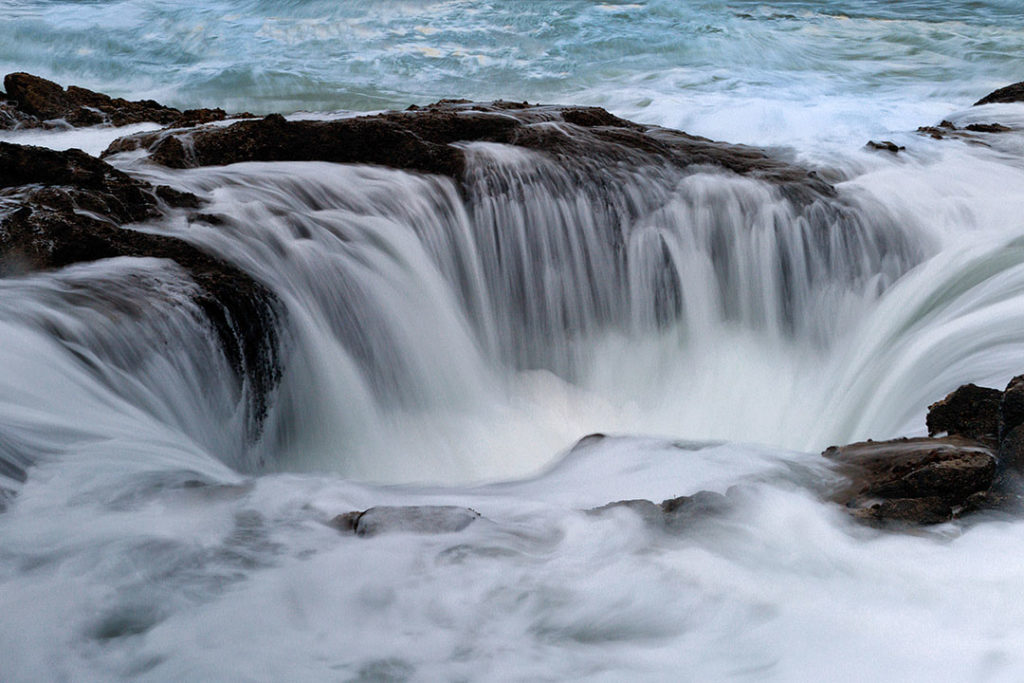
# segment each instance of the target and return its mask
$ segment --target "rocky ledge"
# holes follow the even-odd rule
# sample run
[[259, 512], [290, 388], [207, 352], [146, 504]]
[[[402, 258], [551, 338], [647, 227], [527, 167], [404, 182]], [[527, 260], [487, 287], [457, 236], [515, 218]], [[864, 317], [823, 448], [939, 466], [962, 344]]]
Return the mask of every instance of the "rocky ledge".
[[102, 156], [139, 149], [148, 150], [151, 160], [170, 168], [185, 168], [253, 161], [323, 161], [339, 163], [372, 164], [447, 176], [462, 184], [466, 167], [466, 144], [476, 142], [499, 143], [543, 152], [558, 161], [624, 168], [647, 168], [668, 166], [684, 169], [701, 166], [715, 167], [777, 184], [789, 197], [802, 201], [836, 194], [832, 187], [805, 169], [773, 158], [761, 149], [718, 142], [673, 130], [635, 124], [595, 107], [554, 106], [507, 102], [476, 103], [459, 100], [444, 100], [431, 105], [372, 115], [319, 121], [291, 121], [277, 114], [224, 126], [204, 126], [188, 130], [167, 130], [127, 136], [114, 141]]
[[238, 269], [176, 238], [142, 232], [124, 226], [158, 217], [169, 207], [198, 208], [199, 198], [164, 186], [154, 186], [136, 179], [77, 149], [62, 151], [0, 142], [0, 278], [119, 256], [153, 257], [173, 260], [189, 272], [202, 291], [197, 301], [217, 332], [225, 354], [241, 378], [249, 382], [248, 407], [252, 436], [258, 434], [269, 396], [278, 379], [277, 300], [271, 292]]
[[1024, 499], [1020, 494], [1020, 475], [1024, 458], [1024, 375], [1012, 379], [1004, 391], [969, 384], [962, 386], [930, 407], [927, 417], [929, 437], [864, 442], [828, 448], [823, 455], [833, 462], [845, 481], [829, 497], [841, 504], [856, 518], [874, 524], [918, 525], [941, 523], [978, 510], [999, 510], [1017, 512], [1024, 510]]
[[54, 82], [30, 74], [18, 72], [6, 75], [4, 79], [5, 93], [0, 92], [0, 128], [43, 128], [92, 126], [103, 124], [117, 126], [147, 122], [176, 127], [191, 126], [229, 118], [222, 109], [196, 109], [183, 111], [162, 105], [152, 100], [130, 101], [109, 96], [76, 86], [65, 88]]

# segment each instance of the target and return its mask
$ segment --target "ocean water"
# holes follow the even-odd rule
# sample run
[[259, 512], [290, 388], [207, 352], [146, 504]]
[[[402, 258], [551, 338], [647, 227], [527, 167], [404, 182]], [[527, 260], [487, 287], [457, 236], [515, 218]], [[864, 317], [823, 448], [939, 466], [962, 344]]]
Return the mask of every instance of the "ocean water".
[[[438, 2], [212, 1], [201, 3], [9, 0], [0, 23], [0, 71], [25, 71], [119, 96], [307, 118], [404, 107], [450, 97], [600, 105], [625, 118], [760, 147], [818, 172], [838, 187], [836, 202], [810, 218], [767, 184], [711, 172], [589, 170], [607, 195], [532, 151], [470, 144], [467, 196], [446, 179], [373, 167], [307, 163], [246, 164], [175, 172], [128, 153], [109, 160], [126, 171], [203, 196], [217, 226], [176, 213], [135, 228], [179, 236], [243, 268], [274, 291], [282, 301], [283, 375], [259, 439], [249, 439], [241, 386], [191, 295], [195, 286], [175, 264], [155, 259], [117, 259], [0, 280], [0, 625], [0, 681], [879, 680], [1019, 681], [1023, 676], [1024, 522], [983, 518], [900, 535], [858, 527], [818, 495], [831, 478], [818, 453], [830, 444], [923, 433], [926, 406], [964, 382], [1000, 387], [1024, 369], [1024, 133], [938, 141], [913, 133], [919, 125], [999, 122], [1024, 130], [1024, 104], [969, 106], [985, 93], [1023, 78], [1024, 13], [1010, 0], [958, 2]], [[391, 505], [455, 505], [483, 515], [462, 532], [346, 536], [325, 523], [339, 513]], [[730, 494], [736, 510], [673, 535], [654, 530], [627, 509], [596, 516], [583, 511], [616, 499], [667, 499], [704, 490]], [[0, 132], [0, 139], [97, 154], [119, 135], [152, 127]], [[869, 138], [907, 146], [898, 156], [864, 150]], [[610, 226], [625, 236], [620, 254], [600, 238]], [[612, 436], [573, 445], [593, 431]]]

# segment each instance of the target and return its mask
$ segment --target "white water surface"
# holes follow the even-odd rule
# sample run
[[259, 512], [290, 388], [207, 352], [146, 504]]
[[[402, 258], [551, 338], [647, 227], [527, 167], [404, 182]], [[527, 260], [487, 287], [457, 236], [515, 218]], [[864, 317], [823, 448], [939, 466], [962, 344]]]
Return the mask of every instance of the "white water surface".
[[[312, 163], [256, 164], [178, 171], [156, 168], [138, 154], [111, 158], [123, 170], [200, 194], [216, 223], [181, 212], [137, 228], [181, 237], [238, 265], [271, 288], [282, 301], [283, 374], [259, 441], [247, 440], [244, 391], [190, 295], [195, 287], [175, 265], [155, 259], [117, 259], [0, 281], [0, 460], [26, 469], [0, 471], [5, 507], [0, 524], [0, 681], [761, 680], [1017, 681], [1022, 677], [1024, 522], [987, 517], [900, 535], [860, 527], [819, 497], [832, 479], [818, 452], [832, 443], [923, 433], [926, 406], [965, 381], [999, 387], [1024, 370], [1024, 137], [1019, 132], [936, 141], [912, 131], [942, 120], [1024, 126], [1024, 105], [969, 106], [990, 90], [1013, 81], [1024, 21], [1015, 3], [589, 3], [374, 3], [210, 1], [188, 10], [163, 2], [42, 3], [23, 0], [0, 23], [0, 64], [125, 96], [241, 110], [370, 110], [455, 96], [597, 103], [621, 115], [731, 141], [769, 146], [835, 183], [845, 219], [812, 222], [771, 187], [722, 174], [598, 171], [610, 194], [598, 196], [534, 153], [491, 145], [470, 145], [471, 193], [463, 198], [450, 180], [375, 168]], [[484, 517], [457, 534], [348, 536], [325, 524], [337, 514], [378, 505], [470, 506]], [[652, 528], [627, 509], [594, 516], [583, 511], [622, 498], [658, 500], [702, 491], [728, 492], [734, 511], [672, 536]], [[142, 128], [0, 133], [6, 141], [99, 153], [115, 136]], [[907, 146], [898, 156], [861, 149], [869, 137]], [[603, 239], [610, 227], [626, 236], [620, 253]], [[569, 450], [591, 431], [614, 435]]]

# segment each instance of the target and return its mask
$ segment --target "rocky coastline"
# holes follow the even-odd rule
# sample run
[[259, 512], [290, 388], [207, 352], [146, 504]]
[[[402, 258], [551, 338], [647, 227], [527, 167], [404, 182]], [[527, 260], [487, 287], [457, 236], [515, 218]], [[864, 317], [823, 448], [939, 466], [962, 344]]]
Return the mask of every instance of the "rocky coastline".
[[[0, 129], [56, 128], [155, 122], [165, 128], [118, 138], [99, 159], [75, 149], [64, 151], [0, 142], [0, 278], [119, 256], [153, 257], [173, 260], [188, 272], [203, 292], [197, 297], [239, 378], [248, 383], [252, 437], [256, 439], [281, 372], [280, 305], [271, 291], [241, 270], [177, 238], [131, 229], [171, 211], [202, 212], [199, 197], [127, 175], [103, 160], [119, 152], [145, 150], [151, 162], [174, 169], [254, 161], [317, 161], [369, 164], [445, 176], [463, 184], [467, 142], [499, 143], [539, 151], [556, 160], [572, 159], [629, 168], [662, 165], [683, 169], [708, 166], [769, 182], [797, 204], [836, 195], [833, 187], [810, 171], [775, 158], [761, 149], [718, 142], [671, 130], [632, 123], [595, 107], [547, 106], [501, 101], [483, 104], [451, 99], [398, 112], [316, 121], [291, 121], [277, 114], [259, 118], [215, 109], [178, 110], [152, 101], [127, 101], [73, 86], [67, 88], [25, 73], [6, 75], [0, 99]], [[983, 510], [1021, 512], [1020, 477], [1024, 464], [1024, 374], [1001, 390], [964, 385], [928, 409], [928, 437], [833, 446], [823, 453], [841, 483], [824, 496], [859, 521], [892, 529], [943, 523]], [[416, 532], [456, 532], [476, 522], [480, 514], [463, 508], [377, 508], [341, 514], [327, 522], [345, 533], [369, 536], [395, 529]], [[643, 500], [619, 501], [588, 512], [601, 515], [614, 508], [629, 508], [649, 523], [671, 533], [709, 516], [727, 514], [733, 506], [730, 495], [704, 491], [658, 503]], [[933, 137], [998, 134], [1011, 129], [996, 123], [958, 128], [947, 122], [919, 131]], [[1024, 83], [1016, 83], [979, 100], [978, 105], [1024, 100]], [[901, 148], [885, 141], [870, 146], [897, 153]]]

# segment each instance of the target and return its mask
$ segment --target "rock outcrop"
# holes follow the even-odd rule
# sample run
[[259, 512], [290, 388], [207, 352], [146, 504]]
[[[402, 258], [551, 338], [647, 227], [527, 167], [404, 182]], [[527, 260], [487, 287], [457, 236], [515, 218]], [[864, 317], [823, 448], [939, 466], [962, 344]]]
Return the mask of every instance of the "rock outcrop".
[[1024, 102], [1024, 80], [996, 90], [977, 101], [974, 106], [996, 103], [1003, 103]]
[[588, 160], [596, 164], [644, 168], [669, 165], [684, 169], [703, 166], [716, 167], [776, 184], [791, 197], [807, 199], [833, 195], [835, 189], [806, 170], [772, 158], [760, 149], [717, 142], [676, 131], [631, 123], [596, 107], [528, 105], [524, 103], [443, 101], [423, 108], [325, 121], [290, 121], [277, 114], [257, 120], [241, 121], [228, 126], [207, 126], [185, 131], [161, 131], [127, 136], [112, 143], [103, 156], [138, 149], [148, 149], [153, 161], [175, 169], [251, 161], [319, 161], [374, 164], [447, 176], [461, 182], [466, 164], [464, 143], [492, 142], [541, 151], [557, 159]]
[[145, 122], [151, 122], [174, 127], [191, 126], [225, 119], [227, 115], [222, 109], [199, 109], [183, 111], [162, 105], [152, 100], [129, 101], [121, 98], [115, 98], [76, 86], [62, 88], [59, 84], [30, 74], [17, 72], [4, 77], [5, 94], [0, 93], [0, 114], [0, 128], [71, 126], [76, 127], [106, 124], [116, 126]]
[[198, 207], [199, 199], [165, 186], [152, 187], [79, 150], [60, 151], [0, 142], [0, 277], [120, 256], [153, 257], [173, 260], [188, 271], [202, 290], [197, 302], [212, 322], [226, 355], [240, 376], [250, 383], [250, 422], [255, 436], [267, 408], [267, 400], [278, 379], [277, 300], [271, 292], [238, 269], [174, 237], [139, 232], [123, 226], [159, 216], [164, 206]]
[[929, 435], [934, 436], [943, 433], [959, 435], [993, 446], [998, 444], [999, 437], [1000, 405], [1003, 395], [999, 390], [968, 384], [960, 387], [941, 400], [929, 406], [926, 422]]
[[1024, 375], [1012, 379], [1005, 391], [966, 384], [930, 406], [926, 421], [930, 437], [862, 442], [829, 448], [822, 454], [834, 463], [846, 482], [830, 495], [832, 500], [845, 506], [855, 518], [875, 524], [925, 525], [944, 522], [981, 509], [1021, 510], [1024, 499], [1020, 494], [1019, 480], [1024, 454]]
[[846, 506], [856, 518], [871, 521], [895, 521], [919, 524], [930, 524], [943, 522], [977, 507], [971, 496], [986, 494], [994, 482], [998, 458], [993, 450], [970, 438], [953, 437], [903, 439], [879, 442], [868, 441], [827, 449], [823, 455], [838, 465], [840, 471], [848, 477], [849, 485], [836, 493], [832, 499]]

